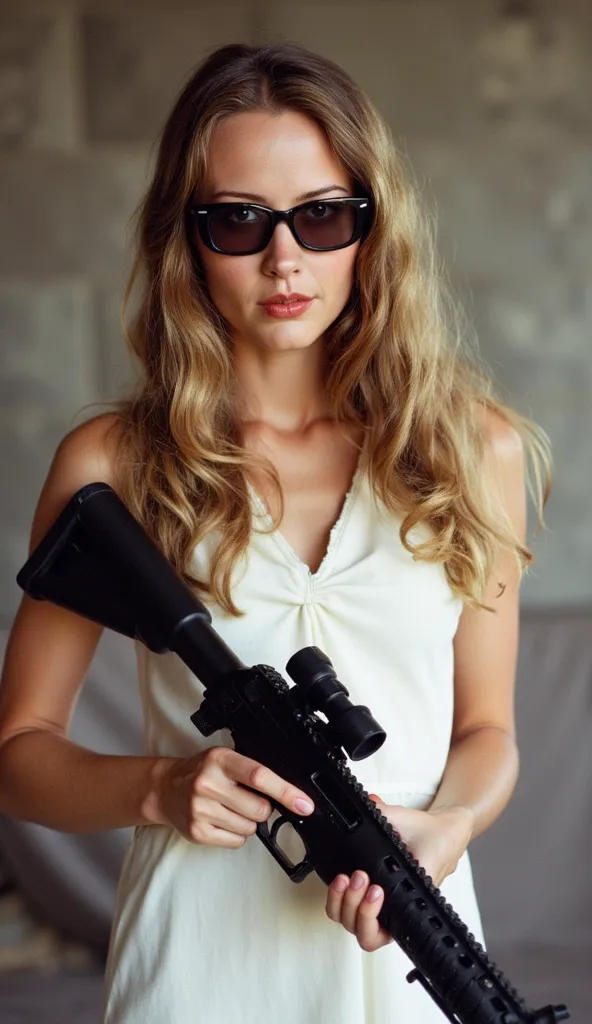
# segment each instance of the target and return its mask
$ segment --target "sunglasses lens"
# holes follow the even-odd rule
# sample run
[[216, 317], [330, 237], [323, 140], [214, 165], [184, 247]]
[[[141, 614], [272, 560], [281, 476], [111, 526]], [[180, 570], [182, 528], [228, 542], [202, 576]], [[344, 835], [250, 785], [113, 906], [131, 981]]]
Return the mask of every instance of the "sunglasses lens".
[[[217, 249], [227, 254], [246, 255], [262, 250], [269, 243], [271, 218], [265, 211], [248, 205], [222, 203], [209, 210], [208, 221], [210, 238]], [[302, 243], [316, 249], [325, 250], [349, 245], [355, 235], [357, 220], [356, 206], [347, 202], [313, 201], [300, 206], [294, 217], [294, 228]]]
[[304, 243], [320, 249], [337, 247], [347, 245], [351, 240], [354, 234], [356, 225], [356, 210], [354, 206], [345, 202], [331, 203], [315, 201], [302, 207], [296, 214], [294, 222], [296, 231]]
[[269, 216], [263, 211], [237, 205], [231, 205], [219, 204], [219, 208], [209, 212], [209, 229], [212, 240], [217, 248], [225, 252], [236, 254], [252, 252], [260, 247], [264, 241], [269, 229]]

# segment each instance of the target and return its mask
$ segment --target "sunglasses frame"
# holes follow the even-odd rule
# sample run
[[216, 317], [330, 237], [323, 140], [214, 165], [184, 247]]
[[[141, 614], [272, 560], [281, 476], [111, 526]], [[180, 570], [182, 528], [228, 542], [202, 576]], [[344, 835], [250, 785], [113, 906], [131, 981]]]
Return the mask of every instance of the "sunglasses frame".
[[[275, 210], [267, 206], [251, 202], [230, 202], [204, 204], [194, 203], [188, 208], [188, 215], [194, 219], [201, 239], [208, 248], [217, 253], [234, 256], [252, 255], [262, 251], [268, 246], [278, 223], [283, 221], [287, 223], [295, 239], [302, 248], [313, 251], [326, 252], [348, 247], [358, 240], [369, 226], [372, 203], [371, 197], [356, 197], [352, 196], [310, 200], [299, 204], [287, 210]], [[246, 252], [229, 252], [216, 246], [211, 236], [209, 224], [209, 212], [223, 207], [228, 208], [253, 209], [265, 212], [268, 216], [268, 233], [262, 245]], [[294, 219], [298, 211], [305, 207], [323, 204], [342, 204], [343, 202], [354, 206], [356, 217], [352, 238], [347, 242], [336, 246], [326, 247], [316, 247], [305, 243], [299, 236], [295, 227]]]

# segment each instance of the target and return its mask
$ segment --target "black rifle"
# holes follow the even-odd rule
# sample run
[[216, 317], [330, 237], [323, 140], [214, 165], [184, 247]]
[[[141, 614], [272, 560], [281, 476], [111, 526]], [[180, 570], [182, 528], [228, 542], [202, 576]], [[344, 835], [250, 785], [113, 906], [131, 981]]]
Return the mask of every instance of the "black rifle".
[[[356, 868], [366, 871], [371, 882], [384, 887], [385, 898], [378, 919], [415, 965], [406, 980], [419, 981], [452, 1024], [555, 1024], [571, 1016], [564, 1004], [531, 1011], [443, 896], [348, 768], [344, 750], [354, 762], [373, 754], [387, 737], [366, 706], [353, 706], [328, 657], [316, 647], [303, 648], [291, 657], [286, 668], [295, 685], [290, 687], [274, 668], [264, 665], [245, 667], [212, 627], [209, 612], [108, 485], [97, 481], [77, 490], [18, 574], [17, 583], [30, 597], [49, 600], [140, 642], [156, 653], [175, 652], [205, 686], [202, 704], [190, 719], [205, 737], [224, 727], [230, 731], [236, 751], [265, 765], [310, 795], [316, 806], [311, 816], [299, 817], [271, 799], [279, 817], [257, 825], [257, 835], [292, 881], [301, 882], [313, 869], [328, 886], [339, 873], [351, 875]], [[276, 841], [278, 830], [289, 822], [305, 844], [306, 856], [295, 865]]]

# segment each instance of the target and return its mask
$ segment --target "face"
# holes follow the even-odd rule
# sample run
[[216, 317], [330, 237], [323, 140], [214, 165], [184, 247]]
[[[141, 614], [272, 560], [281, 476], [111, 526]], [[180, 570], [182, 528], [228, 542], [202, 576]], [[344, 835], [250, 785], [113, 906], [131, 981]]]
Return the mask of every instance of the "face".
[[[310, 251], [300, 246], [285, 223], [279, 223], [266, 249], [253, 255], [233, 256], [213, 252], [196, 236], [196, 244], [212, 301], [228, 323], [235, 343], [270, 351], [305, 349], [313, 344], [340, 313], [348, 299], [354, 279], [354, 267], [359, 241], [345, 248], [327, 252]], [[196, 197], [202, 202], [240, 202], [249, 193], [260, 197], [257, 202], [284, 211], [298, 204], [303, 193], [323, 189], [319, 200], [354, 194], [354, 181], [332, 152], [322, 130], [306, 116], [292, 111], [274, 115], [259, 111], [229, 116], [217, 125], [212, 137], [207, 181]], [[312, 304], [301, 315], [288, 319], [278, 319], [270, 315], [261, 303], [275, 294], [294, 292], [312, 297]], [[227, 190], [240, 194], [229, 196]]]

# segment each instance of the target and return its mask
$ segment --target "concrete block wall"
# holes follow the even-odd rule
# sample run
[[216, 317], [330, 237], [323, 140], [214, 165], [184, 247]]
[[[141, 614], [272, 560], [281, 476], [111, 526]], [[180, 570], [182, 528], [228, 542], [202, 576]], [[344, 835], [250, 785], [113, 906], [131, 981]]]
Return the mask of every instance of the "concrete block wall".
[[439, 246], [453, 286], [464, 300], [479, 336], [482, 354], [511, 400], [540, 421], [552, 438], [557, 463], [555, 489], [546, 513], [550, 531], [533, 543], [538, 562], [523, 585], [523, 603], [540, 606], [589, 603], [592, 599], [592, 473], [592, 248], [592, 69], [588, 56], [592, 42], [592, 9], [586, 0], [539, 0], [380, 0], [302, 3], [274, 2], [145, 2], [25, 0], [0, 7], [0, 332], [0, 472], [3, 484], [0, 506], [0, 617], [9, 622], [21, 595], [13, 579], [25, 559], [33, 508], [59, 438], [88, 414], [81, 407], [121, 394], [132, 375], [118, 324], [120, 300], [129, 265], [128, 222], [150, 178], [154, 142], [177, 92], [207, 49], [227, 42], [293, 38], [341, 62], [371, 95], [412, 164], [427, 201], [438, 208]]

